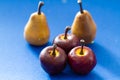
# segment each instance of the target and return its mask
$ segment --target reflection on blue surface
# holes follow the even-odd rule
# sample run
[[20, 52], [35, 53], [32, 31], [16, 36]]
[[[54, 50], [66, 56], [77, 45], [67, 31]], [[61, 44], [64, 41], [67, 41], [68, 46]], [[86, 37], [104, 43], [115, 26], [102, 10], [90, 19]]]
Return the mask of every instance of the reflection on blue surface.
[[29, 45], [24, 39], [23, 37], [23, 33], [24, 27], [28, 20], [31, 13], [35, 12], [38, 4], [39, 0], [23, 0], [25, 1], [17, 0], [1, 0], [0, 3], [0, 80], [67, 80], [65, 79], [72, 80], [81, 80], [79, 79], [86, 80], [119, 80], [120, 78], [120, 68], [119, 70], [120, 64], [119, 60], [120, 58], [120, 43], [119, 45], [120, 39], [119, 35], [120, 33], [119, 28], [120, 22], [120, 9], [119, 0], [109, 0], [111, 1], [105, 0], [83, 0], [83, 8], [88, 10], [91, 14], [95, 21], [97, 25], [97, 33], [96, 37], [95, 42], [94, 44], [88, 46], [93, 49], [97, 58], [97, 64], [93, 71], [89, 74], [85, 76], [82, 76], [75, 74], [70, 68], [68, 64], [65, 69], [62, 73], [55, 76], [51, 76], [49, 75], [41, 68], [39, 58], [39, 54], [42, 49], [47, 46], [51, 45], [54, 38], [59, 34], [64, 32], [64, 28], [69, 25], [71, 26], [74, 18], [76, 14], [79, 9], [79, 7], [77, 3], [77, 0], [42, 0], [46, 3], [45, 4], [42, 8], [42, 10], [45, 14], [51, 31], [50, 39], [48, 43], [45, 45], [41, 47], [37, 47]]

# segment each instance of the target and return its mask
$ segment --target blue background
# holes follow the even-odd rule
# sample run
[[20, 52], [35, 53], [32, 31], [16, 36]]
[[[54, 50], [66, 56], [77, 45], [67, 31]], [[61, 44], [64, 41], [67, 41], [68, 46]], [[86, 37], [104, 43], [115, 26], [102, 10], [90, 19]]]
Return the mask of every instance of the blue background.
[[77, 4], [77, 0], [44, 0], [45, 4], [42, 8], [42, 10], [45, 14], [47, 18], [48, 23], [51, 33], [49, 41], [46, 45], [39, 47], [32, 46], [28, 44], [25, 40], [23, 36], [23, 31], [26, 24], [28, 20], [30, 15], [37, 10], [39, 0], [0, 0], [0, 80], [119, 80], [120, 78], [120, 42], [120, 35], [119, 37], [120, 31], [120, 1], [118, 0], [83, 0], [83, 8], [89, 11], [91, 14], [96, 23], [97, 27], [97, 34], [95, 39], [95, 43], [91, 45], [89, 45], [93, 50], [94, 51], [97, 58], [97, 64], [95, 68], [94, 68], [92, 72], [85, 76], [81, 76], [74, 73], [72, 71], [69, 66], [70, 65], [67, 65], [64, 71], [60, 74], [55, 76], [51, 76], [49, 75], [41, 68], [39, 58], [39, 54], [42, 49], [47, 46], [50, 45], [55, 36], [59, 34], [64, 32], [64, 28], [68, 25], [71, 25], [75, 16], [79, 9], [79, 5]]

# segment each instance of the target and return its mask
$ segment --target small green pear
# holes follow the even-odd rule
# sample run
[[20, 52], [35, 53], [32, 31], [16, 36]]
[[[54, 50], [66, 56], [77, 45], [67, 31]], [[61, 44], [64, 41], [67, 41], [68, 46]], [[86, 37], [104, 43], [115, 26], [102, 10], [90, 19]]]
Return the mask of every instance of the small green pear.
[[32, 13], [24, 29], [24, 37], [28, 43], [32, 44], [30, 45], [40, 46], [46, 44], [48, 42], [50, 34], [50, 32], [47, 22], [45, 14], [42, 12], [41, 13], [41, 8], [44, 4], [44, 2], [40, 1], [38, 7], [38, 12], [36, 12]]
[[84, 39], [86, 42], [86, 44], [92, 43], [92, 40], [93, 42], [96, 35], [96, 25], [93, 19], [92, 18], [91, 14], [86, 10], [83, 10], [82, 7], [82, 1], [80, 0], [78, 0], [78, 2], [80, 5], [80, 10], [76, 15], [73, 22], [71, 30], [72, 33], [76, 35], [79, 39]]

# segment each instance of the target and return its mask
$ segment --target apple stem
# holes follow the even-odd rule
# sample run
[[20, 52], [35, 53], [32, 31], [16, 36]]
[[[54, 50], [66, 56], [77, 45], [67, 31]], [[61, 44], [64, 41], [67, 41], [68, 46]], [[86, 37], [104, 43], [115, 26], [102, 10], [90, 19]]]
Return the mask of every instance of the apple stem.
[[55, 44], [53, 44], [53, 51], [52, 55], [55, 56], [56, 54], [55, 53], [55, 49], [56, 51], [57, 45]]
[[70, 29], [71, 31], [71, 27], [67, 26], [65, 29], [65, 34], [64, 39], [67, 39], [67, 34]]
[[38, 13], [40, 16], [41, 12], [41, 8], [44, 4], [43, 0], [42, 2], [41, 0], [38, 5]]
[[81, 49], [80, 54], [83, 55], [83, 49], [85, 42], [82, 38], [80, 41], [81, 45]]
[[82, 2], [82, 0], [78, 0], [78, 4], [80, 5], [80, 9], [81, 13], [83, 13]]

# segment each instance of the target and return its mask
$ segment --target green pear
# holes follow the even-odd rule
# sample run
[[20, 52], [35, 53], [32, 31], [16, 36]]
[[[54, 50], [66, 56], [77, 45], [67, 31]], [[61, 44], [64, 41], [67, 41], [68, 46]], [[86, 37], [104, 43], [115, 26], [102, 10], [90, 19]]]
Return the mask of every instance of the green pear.
[[94, 41], [96, 34], [96, 25], [91, 15], [87, 10], [83, 10], [82, 8], [82, 4], [81, 0], [78, 0], [78, 2], [80, 5], [80, 10], [76, 15], [73, 22], [71, 29], [71, 32], [76, 35], [79, 39], [84, 39], [86, 42], [86, 44], [92, 43], [92, 41]]
[[42, 12], [41, 13], [41, 8], [44, 4], [44, 2], [40, 2], [38, 6], [38, 12], [36, 12], [32, 13], [24, 29], [24, 37], [28, 43], [32, 44], [30, 45], [40, 46], [46, 44], [48, 42], [50, 34], [50, 32], [47, 22], [45, 14]]

